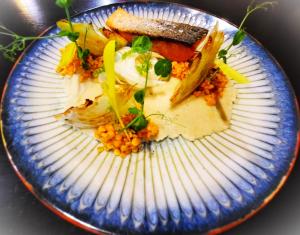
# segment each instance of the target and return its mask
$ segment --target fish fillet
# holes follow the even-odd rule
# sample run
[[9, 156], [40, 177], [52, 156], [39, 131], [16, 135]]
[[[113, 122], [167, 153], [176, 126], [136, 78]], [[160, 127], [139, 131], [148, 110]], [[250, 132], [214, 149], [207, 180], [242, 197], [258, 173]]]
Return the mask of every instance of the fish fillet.
[[189, 44], [193, 44], [198, 40], [205, 36], [208, 32], [208, 30], [203, 28], [190, 25], [182, 23], [171, 22], [171, 21], [147, 19], [138, 17], [128, 13], [128, 12], [121, 8], [119, 8], [107, 19], [106, 23], [111, 29], [116, 30], [123, 32], [131, 33], [139, 35], [146, 35], [150, 37], [159, 38], [164, 38], [178, 41], [183, 42]]

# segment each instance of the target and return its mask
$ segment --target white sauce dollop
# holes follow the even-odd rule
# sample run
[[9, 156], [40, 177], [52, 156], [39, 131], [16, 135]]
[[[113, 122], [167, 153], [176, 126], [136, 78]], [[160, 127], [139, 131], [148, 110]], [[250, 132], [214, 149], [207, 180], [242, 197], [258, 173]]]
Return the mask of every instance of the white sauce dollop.
[[[116, 54], [115, 71], [120, 78], [125, 81], [131, 85], [133, 85], [140, 89], [144, 88], [145, 82], [145, 77], [143, 76], [137, 71], [136, 66], [136, 58], [141, 54], [137, 53], [133, 53], [125, 58], [123, 60], [122, 55], [130, 50], [130, 47], [125, 47], [116, 52]], [[164, 83], [165, 82], [158, 80], [162, 77], [156, 75], [154, 70], [154, 66], [158, 60], [156, 57], [152, 56], [151, 60], [150, 61], [151, 64], [148, 75], [148, 83], [147, 87], [151, 87], [159, 85]]]

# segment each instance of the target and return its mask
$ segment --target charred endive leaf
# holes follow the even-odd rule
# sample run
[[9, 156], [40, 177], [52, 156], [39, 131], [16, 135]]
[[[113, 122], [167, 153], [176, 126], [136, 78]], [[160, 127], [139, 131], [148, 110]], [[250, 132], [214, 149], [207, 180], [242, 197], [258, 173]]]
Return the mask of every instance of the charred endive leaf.
[[[104, 95], [97, 96], [93, 101], [87, 99], [85, 103], [77, 107], [72, 107], [68, 109], [62, 114], [56, 115], [56, 119], [64, 119], [68, 123], [76, 127], [81, 128], [96, 128], [99, 126], [107, 124], [115, 121], [116, 117], [115, 113], [112, 109], [108, 96]], [[116, 85], [115, 91], [116, 93], [116, 101], [120, 107], [120, 113], [121, 115], [126, 113], [128, 108], [132, 105], [128, 100], [132, 99], [134, 88], [128, 85]]]
[[179, 84], [175, 91], [170, 100], [173, 106], [179, 103], [189, 96], [203, 81], [207, 76], [210, 69], [214, 66], [214, 62], [218, 52], [224, 40], [224, 33], [218, 31], [218, 25], [216, 24], [210, 36], [210, 37], [201, 51], [201, 52], [194, 60], [191, 66], [189, 73], [186, 78]]
[[70, 108], [60, 115], [57, 115], [56, 118], [63, 119], [68, 123], [76, 127], [81, 128], [91, 128], [107, 124], [114, 121], [115, 117], [114, 113], [110, 110], [110, 106], [107, 97], [99, 96], [94, 101], [88, 100], [82, 105], [78, 107], [74, 107]]

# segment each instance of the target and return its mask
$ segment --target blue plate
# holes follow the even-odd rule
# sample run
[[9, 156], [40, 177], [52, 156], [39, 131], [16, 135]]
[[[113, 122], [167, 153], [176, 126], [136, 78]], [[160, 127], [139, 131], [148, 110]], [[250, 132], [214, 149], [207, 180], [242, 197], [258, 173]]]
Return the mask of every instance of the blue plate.
[[[181, 137], [173, 140], [169, 139], [146, 146], [143, 152], [122, 159], [106, 152], [98, 153], [97, 148], [99, 144], [93, 137], [55, 119], [54, 115], [62, 112], [67, 98], [62, 77], [55, 72], [60, 56], [59, 49], [66, 45], [67, 39], [60, 38], [35, 42], [18, 61], [7, 83], [2, 102], [2, 130], [10, 160], [19, 176], [29, 189], [46, 205], [56, 213], [70, 221], [93, 232], [106, 231], [139, 234], [166, 233], [204, 232], [219, 233], [241, 222], [265, 205], [285, 181], [295, 161], [298, 129], [298, 117], [294, 93], [283, 70], [267, 51], [251, 37], [247, 37], [241, 45], [232, 49], [233, 56], [227, 61], [231, 66], [249, 78], [250, 84], [234, 84], [238, 94], [233, 107], [230, 128], [192, 142]], [[122, 7], [132, 13], [143, 17], [181, 22], [211, 28], [218, 20], [220, 28], [226, 33], [225, 46], [238, 28], [223, 20], [202, 11], [171, 3], [125, 3], [96, 8], [73, 18], [77, 22], [91, 22], [97, 27], [102, 27], [107, 17], [118, 7]], [[50, 35], [59, 31], [54, 27], [44, 35]]]

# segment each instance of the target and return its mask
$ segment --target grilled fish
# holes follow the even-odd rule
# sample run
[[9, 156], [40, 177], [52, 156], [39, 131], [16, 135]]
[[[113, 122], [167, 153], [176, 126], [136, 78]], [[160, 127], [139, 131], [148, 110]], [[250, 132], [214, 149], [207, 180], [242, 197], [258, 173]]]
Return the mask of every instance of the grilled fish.
[[140, 35], [144, 35], [155, 38], [163, 38], [178, 41], [192, 45], [200, 39], [207, 35], [208, 30], [203, 28], [189, 25], [188, 24], [172, 22], [169, 21], [148, 19], [138, 17], [128, 13], [128, 12], [121, 8], [119, 8], [107, 19], [106, 23], [111, 29], [116, 30], [122, 32], [130, 33]]

